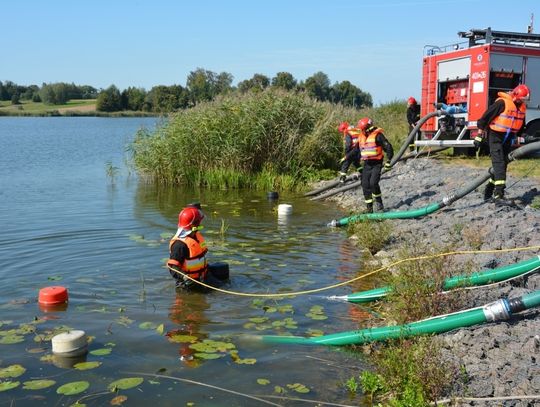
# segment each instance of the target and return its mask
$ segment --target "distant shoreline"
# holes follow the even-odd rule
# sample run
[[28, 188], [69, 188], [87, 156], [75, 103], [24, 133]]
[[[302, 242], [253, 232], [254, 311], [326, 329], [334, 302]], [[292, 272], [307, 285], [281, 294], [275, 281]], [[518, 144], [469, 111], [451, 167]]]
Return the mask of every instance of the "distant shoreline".
[[158, 117], [164, 115], [155, 112], [137, 111], [126, 110], [110, 112], [100, 111], [96, 110], [96, 99], [72, 99], [63, 104], [55, 105], [50, 105], [39, 102], [25, 101], [14, 105], [7, 101], [0, 101], [0, 116], [44, 117], [137, 117]]
[[77, 110], [61, 112], [56, 110], [41, 112], [8, 111], [4, 111], [0, 110], [0, 117], [159, 117], [163, 115], [151, 112], [137, 112], [129, 111], [109, 112], [87, 111], [75, 111]]

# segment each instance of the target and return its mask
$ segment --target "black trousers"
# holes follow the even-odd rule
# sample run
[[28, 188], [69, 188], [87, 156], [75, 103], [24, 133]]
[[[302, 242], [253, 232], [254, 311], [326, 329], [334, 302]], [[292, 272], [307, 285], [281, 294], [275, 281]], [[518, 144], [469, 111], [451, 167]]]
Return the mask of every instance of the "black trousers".
[[364, 166], [362, 174], [362, 180], [361, 184], [366, 202], [373, 199], [373, 195], [380, 198], [381, 192], [379, 184], [380, 180], [383, 163], [383, 160], [364, 160]]
[[508, 162], [507, 157], [511, 150], [512, 135], [509, 135], [505, 140], [505, 133], [490, 131], [488, 135], [488, 142], [494, 176], [492, 178], [496, 187], [501, 184], [504, 190], [504, 183], [506, 180], [506, 174]]
[[360, 150], [358, 149], [350, 149], [345, 155], [345, 159], [342, 164], [339, 172], [346, 173], [352, 163], [355, 166], [357, 170], [359, 170], [361, 166], [360, 161]]

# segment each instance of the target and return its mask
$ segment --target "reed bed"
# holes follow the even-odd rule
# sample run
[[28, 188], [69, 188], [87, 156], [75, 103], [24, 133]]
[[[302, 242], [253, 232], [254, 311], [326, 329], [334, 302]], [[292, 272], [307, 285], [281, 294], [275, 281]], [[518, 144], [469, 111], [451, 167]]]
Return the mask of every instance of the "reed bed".
[[[346, 119], [352, 124], [365, 115], [372, 114], [378, 125], [388, 124], [394, 130], [396, 120], [404, 122], [404, 111], [397, 102], [390, 107], [362, 111], [328, 103], [318, 102], [301, 93], [272, 89], [261, 92], [226, 96], [212, 102], [201, 104], [191, 109], [179, 111], [171, 115], [168, 122], [151, 133], [145, 130], [139, 131], [131, 147], [134, 165], [139, 172], [158, 182], [222, 188], [246, 188], [292, 190], [320, 176], [320, 171], [327, 169], [337, 169], [337, 163], [342, 154], [342, 138], [337, 129], [338, 123]], [[397, 118], [397, 112], [402, 116]]]

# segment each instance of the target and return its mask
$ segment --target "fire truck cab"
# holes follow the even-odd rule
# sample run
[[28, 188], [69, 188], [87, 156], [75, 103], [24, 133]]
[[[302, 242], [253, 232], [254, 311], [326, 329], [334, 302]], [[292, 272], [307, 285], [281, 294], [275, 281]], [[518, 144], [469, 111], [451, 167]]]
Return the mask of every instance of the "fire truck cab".
[[421, 135], [415, 143], [418, 146], [437, 146], [454, 147], [454, 152], [466, 153], [468, 148], [473, 146], [473, 140], [477, 131], [477, 122], [488, 106], [496, 100], [498, 92], [506, 92], [523, 83], [530, 88], [530, 99], [527, 103], [526, 123], [526, 133], [540, 137], [540, 34], [495, 31], [488, 29], [473, 29], [457, 34], [466, 41], [441, 47], [433, 46], [424, 47], [422, 72], [421, 117], [438, 109], [458, 111], [455, 114], [432, 118], [425, 122], [421, 129]]

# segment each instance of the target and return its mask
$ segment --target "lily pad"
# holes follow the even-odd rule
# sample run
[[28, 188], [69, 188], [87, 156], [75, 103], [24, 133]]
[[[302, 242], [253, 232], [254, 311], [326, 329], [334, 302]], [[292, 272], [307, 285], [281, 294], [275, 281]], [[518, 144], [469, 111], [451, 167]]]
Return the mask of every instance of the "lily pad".
[[75, 395], [80, 393], [86, 390], [90, 386], [89, 382], [85, 381], [75, 381], [77, 382], [73, 382], [67, 383], [61, 386], [56, 390], [57, 394], [61, 394], [69, 396], [70, 395]]
[[14, 344], [19, 343], [24, 341], [24, 336], [13, 334], [9, 335], [3, 336], [0, 338], [0, 344]]
[[18, 387], [20, 384], [20, 382], [18, 381], [8, 381], [0, 383], [0, 392], [5, 391]]
[[324, 335], [324, 331], [316, 329], [309, 329], [307, 332], [308, 335], [314, 337], [320, 336]]
[[217, 359], [222, 357], [226, 355], [218, 353], [195, 353], [194, 356], [201, 359], [211, 360], [212, 359]]
[[328, 319], [328, 317], [324, 315], [317, 314], [311, 313], [307, 313], [306, 316], [309, 317], [314, 320], [324, 320]]
[[260, 379], [257, 379], [257, 383], [261, 385], [266, 385], [270, 383], [270, 380], [262, 378], [258, 378]]
[[26, 370], [23, 366], [18, 364], [14, 364], [2, 369], [0, 369], [0, 378], [15, 378], [20, 376], [25, 373]]
[[163, 335], [164, 331], [164, 324], [161, 324], [155, 328], [156, 332], [160, 335]]
[[278, 311], [281, 313], [294, 312], [293, 306], [289, 304], [287, 304], [278, 307]]
[[156, 329], [158, 325], [153, 322], [146, 321], [139, 324], [139, 328], [145, 330]]
[[105, 356], [110, 354], [112, 350], [111, 348], [99, 348], [101, 349], [96, 349], [92, 351], [88, 352], [91, 354], [95, 356]]
[[176, 334], [173, 334], [173, 335], [168, 336], [170, 342], [175, 343], [194, 343], [199, 339], [195, 336], [189, 335]]
[[115, 322], [126, 327], [128, 327], [135, 321], [131, 319], [123, 315], [122, 315], [113, 322]]
[[93, 369], [98, 367], [103, 363], [98, 361], [93, 361], [91, 362], [84, 362], [76, 363], [73, 367], [78, 370], [88, 370]]
[[286, 392], [286, 390], [282, 387], [278, 385], [277, 385], [275, 386], [274, 387], [274, 391], [275, 393], [282, 394]]
[[197, 351], [209, 353], [220, 352], [226, 352], [235, 349], [235, 345], [233, 343], [217, 341], [206, 339], [201, 342], [190, 345], [190, 349], [191, 348]]
[[23, 389], [30, 390], [39, 390], [50, 387], [51, 386], [57, 383], [53, 380], [49, 380], [43, 379], [41, 380], [35, 380], [27, 381], [23, 383]]
[[241, 359], [239, 358], [233, 361], [238, 364], [246, 364], [251, 365], [255, 364], [257, 360], [255, 358], [251, 358]]
[[126, 390], [137, 386], [143, 383], [144, 379], [141, 377], [132, 377], [130, 378], [125, 378], [117, 380], [113, 382], [108, 385], [108, 389], [112, 391], [116, 391], [118, 389], [122, 390]]
[[299, 393], [309, 393], [310, 389], [305, 386], [305, 385], [299, 383], [295, 383], [293, 384], [287, 384], [287, 387]]
[[129, 239], [137, 242], [144, 241], [144, 236], [135, 234], [132, 234], [128, 235], [128, 237]]

